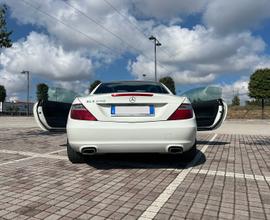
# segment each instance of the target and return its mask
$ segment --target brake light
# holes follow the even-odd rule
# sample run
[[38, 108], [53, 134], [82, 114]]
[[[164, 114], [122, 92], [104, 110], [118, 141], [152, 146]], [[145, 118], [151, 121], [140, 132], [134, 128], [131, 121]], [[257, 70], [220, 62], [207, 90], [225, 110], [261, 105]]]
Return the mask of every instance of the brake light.
[[168, 119], [169, 120], [176, 120], [189, 119], [193, 117], [193, 112], [192, 105], [187, 103], [182, 103], [184, 104], [181, 104], [178, 108]]
[[97, 120], [85, 107], [81, 104], [76, 104], [72, 105], [71, 109], [71, 113], [70, 115], [72, 119], [83, 120], [93, 121], [97, 121]]
[[112, 93], [112, 97], [127, 96], [153, 96], [153, 94], [149, 93], [114, 93], [113, 95]]

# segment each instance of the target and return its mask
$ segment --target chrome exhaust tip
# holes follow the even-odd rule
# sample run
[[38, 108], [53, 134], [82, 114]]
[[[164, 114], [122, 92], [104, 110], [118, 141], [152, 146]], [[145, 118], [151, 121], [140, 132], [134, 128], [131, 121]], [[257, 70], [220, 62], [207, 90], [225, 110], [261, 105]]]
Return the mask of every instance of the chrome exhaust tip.
[[81, 151], [82, 154], [85, 155], [92, 155], [96, 154], [97, 151], [95, 147], [84, 147]]
[[183, 152], [183, 147], [177, 146], [170, 146], [168, 149], [169, 153], [176, 154], [182, 154]]

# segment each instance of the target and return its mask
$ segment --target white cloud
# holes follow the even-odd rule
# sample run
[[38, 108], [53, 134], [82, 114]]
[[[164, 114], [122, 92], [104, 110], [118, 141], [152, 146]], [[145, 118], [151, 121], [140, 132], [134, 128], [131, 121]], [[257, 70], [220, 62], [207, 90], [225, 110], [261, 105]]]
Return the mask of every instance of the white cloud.
[[7, 96], [14, 95], [14, 93], [20, 92], [24, 90], [25, 90], [26, 86], [26, 80], [25, 76], [21, 75], [21, 74], [19, 75], [18, 73], [12, 74], [4, 70], [0, 70], [0, 85], [4, 85], [7, 93]]
[[19, 97], [17, 96], [13, 96], [9, 97], [8, 101], [11, 102], [15, 102], [19, 101]]
[[79, 51], [66, 51], [59, 45], [58, 45], [46, 35], [33, 32], [25, 39], [14, 43], [12, 48], [2, 49], [0, 56], [1, 60], [0, 79], [0, 83], [5, 85], [9, 93], [21, 91], [25, 86], [25, 76], [19, 73], [23, 70], [27, 70], [31, 72], [31, 75], [40, 76], [52, 80], [70, 80], [89, 79], [93, 73], [93, 69], [91, 61], [81, 55]]
[[[176, 0], [152, 0], [147, 1], [139, 0], [126, 1], [122, 0], [108, 0], [124, 17], [119, 15], [106, 1], [94, 0], [72, 0], [66, 1], [89, 16], [90, 20], [67, 5], [63, 1], [51, 0], [44, 1], [32, 0], [27, 0], [31, 5], [53, 16], [81, 32], [81, 34], [71, 30], [64, 25], [28, 6], [21, 1], [11, 0], [0, 0], [10, 7], [12, 17], [22, 24], [31, 24], [45, 30], [49, 34], [32, 34], [24, 41], [14, 43], [14, 49], [6, 49], [0, 57], [4, 67], [0, 74], [6, 78], [12, 73], [27, 69], [43, 77], [62, 81], [63, 86], [71, 84], [76, 87], [75, 79], [79, 82], [90, 77], [93, 72], [93, 67], [98, 68], [113, 62], [120, 56], [124, 56], [130, 53], [136, 56], [135, 60], [129, 60], [128, 69], [135, 78], [153, 79], [154, 74], [153, 53], [153, 43], [140, 33], [136, 27], [144, 31], [148, 35], [153, 34], [161, 41], [162, 47], [158, 49], [158, 77], [170, 75], [180, 84], [192, 84], [213, 82], [220, 74], [237, 73], [244, 73], [250, 74], [254, 67], [269, 65], [264, 55], [265, 43], [260, 37], [256, 37], [247, 29], [267, 17], [265, 10], [269, 8], [269, 0], [260, 0], [256, 1], [250, 0], [229, 1], [221, 0], [212, 1], [206, 0], [186, 0], [182, 1]], [[206, 26], [200, 24], [190, 28], [184, 28], [178, 25], [190, 14], [202, 14]], [[109, 30], [114, 34], [110, 33], [91, 21], [91, 18]], [[100, 42], [111, 48], [113, 52], [96, 43], [95, 40]], [[165, 19], [170, 25], [161, 25]], [[131, 22], [127, 21], [127, 17]], [[165, 54], [162, 50], [166, 50]], [[14, 62], [10, 61], [14, 58]]]
[[213, 27], [217, 32], [221, 34], [246, 30], [259, 24], [263, 20], [270, 17], [269, 11], [270, 5], [270, 0], [236, 0], [238, 1], [230, 0], [215, 0], [208, 4], [208, 6], [205, 12], [203, 17], [205, 22], [209, 27]]
[[248, 91], [248, 85], [249, 79], [245, 77], [231, 84], [224, 84], [220, 85], [222, 88], [223, 99], [228, 103], [231, 103], [232, 99], [235, 95], [238, 95], [242, 104], [246, 103], [244, 102], [248, 100], [249, 100]]
[[[151, 21], [147, 22], [139, 22], [132, 16], [128, 12], [128, 5], [126, 1], [120, 0], [113, 1], [113, 5], [126, 16], [126, 17], [122, 17], [104, 1], [96, 0], [89, 1], [87, 0], [81, 0], [80, 2], [73, 0], [68, 1], [69, 6], [63, 2], [65, 1], [50, 0], [46, 1], [28, 0], [26, 4], [23, 1], [19, 2], [15, 0], [10, 0], [6, 2], [10, 7], [12, 11], [11, 16], [15, 18], [20, 22], [24, 24], [31, 24], [43, 27], [52, 35], [58, 39], [58, 40], [64, 48], [75, 50], [81, 50], [92, 57], [94, 57], [106, 63], [109, 63], [127, 51], [135, 52], [137, 53], [149, 43], [138, 31], [135, 27], [126, 22], [126, 18], [127, 16], [136, 25], [145, 30], [150, 29], [153, 24]], [[32, 7], [38, 8], [38, 10], [33, 9]], [[80, 10], [82, 12], [78, 12], [76, 9]]]
[[265, 56], [261, 59], [260, 60], [260, 61], [256, 63], [258, 64], [254, 66], [253, 71], [253, 72], [258, 69], [270, 68], [270, 56], [268, 55], [269, 56]]
[[165, 59], [167, 58], [166, 62], [194, 62], [202, 64], [209, 63], [216, 63], [221, 61], [236, 54], [247, 54], [253, 52], [257, 53], [263, 51], [265, 46], [264, 42], [260, 38], [256, 38], [252, 36], [249, 32], [242, 32], [237, 34], [233, 34], [225, 36], [220, 36], [216, 35], [213, 29], [208, 29], [202, 26], [198, 25], [192, 29], [182, 28], [179, 26], [169, 26], [171, 27], [161, 26], [157, 27], [154, 31], [159, 35], [159, 39], [163, 42], [169, 42], [169, 44], [165, 44], [165, 49], [170, 50], [171, 58], [163, 54], [161, 58]]
[[172, 75], [172, 77], [177, 84], [197, 84], [208, 83], [212, 82], [215, 78], [215, 76], [213, 73], [209, 73], [205, 75], [202, 75], [199, 73], [194, 72], [186, 70], [186, 71], [177, 72]]
[[[259, 64], [265, 58], [261, 54], [265, 48], [265, 43], [261, 38], [252, 36], [250, 32], [233, 33], [228, 35], [222, 36], [216, 34], [214, 30], [198, 25], [192, 29], [182, 28], [179, 26], [167, 26], [161, 25], [156, 27], [153, 31], [161, 42], [161, 43], [166, 42], [162, 47], [165, 49], [167, 53], [163, 53], [162, 48], [157, 48], [158, 66], [158, 74], [159, 78], [167, 75], [171, 75], [177, 83], [182, 84], [186, 83], [191, 84], [212, 82], [218, 75], [226, 73], [239, 73], [245, 71], [249, 74], [253, 68]], [[148, 79], [153, 79], [154, 74], [153, 69], [154, 63], [147, 58], [149, 57], [153, 57], [153, 50], [147, 48], [145, 51], [146, 56], [141, 55], [137, 57], [135, 61], [129, 61], [129, 70], [140, 79], [142, 74], [146, 74]], [[173, 54], [168, 57], [168, 53]]]
[[202, 11], [206, 5], [208, 1], [209, 0], [180, 0], [182, 1], [176, 0], [147, 0], [149, 1], [141, 0], [133, 0], [133, 7], [136, 11], [138, 15], [146, 17], [153, 17], [160, 20], [161, 19], [169, 19], [173, 18], [177, 16], [182, 16], [197, 13]]

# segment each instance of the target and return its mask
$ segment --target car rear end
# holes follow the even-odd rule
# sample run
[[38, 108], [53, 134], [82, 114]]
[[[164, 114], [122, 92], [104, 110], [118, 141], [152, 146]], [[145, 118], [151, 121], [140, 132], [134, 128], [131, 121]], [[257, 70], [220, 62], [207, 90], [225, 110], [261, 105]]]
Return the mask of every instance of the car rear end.
[[115, 92], [111, 91], [107, 93], [97, 92], [89, 96], [85, 97], [76, 98], [73, 103], [69, 114], [67, 126], [67, 134], [70, 147], [77, 152], [85, 154], [104, 153], [179, 153], [187, 151], [195, 144], [196, 134], [196, 123], [194, 114], [188, 98], [173, 96], [165, 87], [163, 91], [156, 91], [156, 89], [145, 90], [141, 89], [123, 91], [119, 89]]

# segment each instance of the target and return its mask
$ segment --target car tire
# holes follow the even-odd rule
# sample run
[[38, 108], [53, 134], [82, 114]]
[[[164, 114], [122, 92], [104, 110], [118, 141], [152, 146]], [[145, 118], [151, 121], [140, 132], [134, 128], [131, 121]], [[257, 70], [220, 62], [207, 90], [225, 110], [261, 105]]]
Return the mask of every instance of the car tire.
[[183, 153], [183, 159], [187, 160], [188, 161], [192, 161], [196, 155], [197, 153], [196, 140], [195, 143], [190, 150], [187, 151]]
[[72, 148], [71, 147], [68, 142], [67, 140], [67, 153], [69, 161], [73, 163], [82, 163], [84, 160], [83, 155], [81, 153], [77, 152]]

